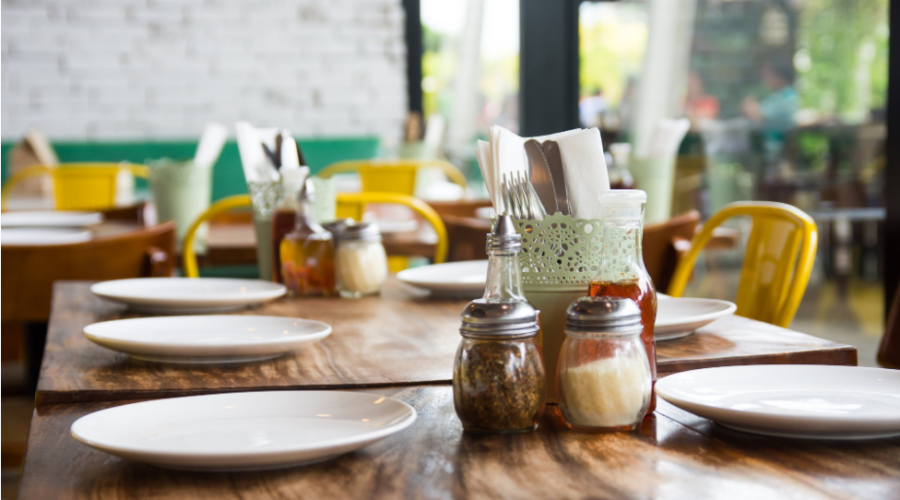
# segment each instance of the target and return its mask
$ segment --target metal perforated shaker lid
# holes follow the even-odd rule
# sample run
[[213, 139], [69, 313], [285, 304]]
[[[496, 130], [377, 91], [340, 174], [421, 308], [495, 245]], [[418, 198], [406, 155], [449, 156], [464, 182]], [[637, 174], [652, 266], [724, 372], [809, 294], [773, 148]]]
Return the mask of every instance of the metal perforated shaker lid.
[[588, 333], [592, 332], [605, 333], [631, 333], [641, 331], [641, 310], [633, 300], [626, 298], [602, 296], [598, 297], [583, 297], [576, 300], [567, 308], [566, 330]]
[[486, 339], [503, 339], [522, 338], [534, 336], [539, 330], [537, 319], [539, 311], [526, 302], [489, 302], [485, 299], [476, 299], [468, 304], [461, 315], [462, 324], [460, 332], [464, 337]]

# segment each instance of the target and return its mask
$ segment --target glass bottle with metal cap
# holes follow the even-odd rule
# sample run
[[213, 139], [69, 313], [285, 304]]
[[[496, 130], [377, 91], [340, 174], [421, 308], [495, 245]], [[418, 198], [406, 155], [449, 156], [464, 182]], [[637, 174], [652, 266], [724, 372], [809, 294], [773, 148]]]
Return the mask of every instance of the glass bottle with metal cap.
[[641, 310], [632, 299], [602, 296], [580, 298], [567, 308], [566, 337], [561, 349], [558, 368], [560, 408], [570, 429], [587, 431], [625, 431], [637, 428], [648, 410], [651, 393], [651, 372], [644, 345], [640, 337], [642, 331]]
[[501, 216], [486, 241], [489, 256], [488, 277], [484, 297], [469, 303], [461, 315], [462, 323], [460, 330], [463, 339], [458, 349], [454, 367], [453, 384], [455, 409], [466, 431], [480, 433], [518, 433], [534, 431], [543, 412], [545, 399], [545, 377], [542, 359], [536, 340], [539, 331], [538, 312], [524, 299], [517, 256], [521, 250], [521, 236], [516, 233], [510, 216]]
[[312, 182], [307, 178], [297, 194], [298, 198], [294, 229], [283, 237], [279, 245], [281, 272], [282, 279], [290, 295], [301, 296], [328, 296], [334, 293], [334, 272], [333, 268], [334, 248], [332, 235], [318, 224], [312, 213], [311, 204], [315, 196]]
[[346, 224], [337, 228], [337, 245], [335, 253], [335, 278], [337, 289], [342, 297], [355, 298], [378, 293], [386, 281], [388, 270], [386, 254], [378, 227], [374, 223], [362, 222], [353, 224]]

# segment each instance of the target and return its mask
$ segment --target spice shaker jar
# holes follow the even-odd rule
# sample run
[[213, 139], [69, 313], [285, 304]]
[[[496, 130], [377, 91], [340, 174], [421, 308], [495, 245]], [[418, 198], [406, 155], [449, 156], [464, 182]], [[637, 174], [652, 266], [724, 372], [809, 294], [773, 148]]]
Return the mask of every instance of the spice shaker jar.
[[378, 293], [381, 289], [386, 280], [388, 269], [387, 258], [378, 227], [372, 223], [364, 222], [344, 225], [339, 228], [335, 253], [335, 278], [337, 290], [342, 297], [355, 298]]
[[593, 431], [623, 431], [637, 429], [648, 410], [651, 394], [651, 371], [645, 348], [640, 336], [642, 331], [641, 310], [632, 299], [601, 296], [580, 298], [567, 308], [566, 336], [561, 349], [558, 367], [559, 405], [569, 427], [576, 430]]
[[515, 231], [512, 219], [507, 215], [499, 217], [492, 232], [487, 235], [488, 271], [484, 297], [469, 303], [461, 315], [462, 321], [460, 332], [463, 338], [457, 352], [453, 378], [454, 400], [456, 411], [466, 431], [488, 433], [516, 433], [534, 431], [543, 412], [546, 392], [544, 367], [536, 337], [540, 330], [538, 318], [539, 312], [528, 303], [523, 294], [518, 256], [521, 251], [521, 236]]
[[526, 302], [496, 303], [481, 298], [468, 304], [462, 315], [462, 326], [460, 330], [463, 339], [458, 349], [454, 366], [453, 387], [455, 409], [466, 431], [480, 433], [519, 433], [534, 431], [543, 412], [545, 397], [545, 380], [543, 364], [535, 337], [539, 330], [536, 310]]

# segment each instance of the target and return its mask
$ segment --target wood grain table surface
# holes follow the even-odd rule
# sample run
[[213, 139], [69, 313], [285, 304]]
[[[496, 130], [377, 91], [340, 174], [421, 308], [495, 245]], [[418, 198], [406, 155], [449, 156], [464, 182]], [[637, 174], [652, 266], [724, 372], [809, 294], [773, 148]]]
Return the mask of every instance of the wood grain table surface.
[[[55, 290], [53, 308], [37, 393], [37, 405], [63, 403], [164, 397], [219, 392], [269, 389], [365, 387], [450, 382], [453, 360], [459, 341], [459, 315], [467, 301], [450, 299], [433, 299], [391, 277], [381, 296], [361, 299], [280, 299], [259, 308], [242, 311], [234, 314], [293, 316], [323, 321], [334, 326], [331, 336], [310, 347], [274, 360], [243, 364], [211, 366], [166, 365], [132, 360], [126, 355], [100, 347], [83, 338], [82, 328], [94, 322], [139, 316], [119, 305], [92, 295], [86, 282], [57, 282]], [[857, 365], [856, 348], [740, 317], [726, 317], [682, 339], [658, 343], [658, 370], [664, 374], [705, 367], [743, 364], [792, 363]]]
[[76, 418], [123, 402], [104, 402], [46, 406], [37, 410], [31, 425], [19, 494], [19, 499], [268, 499], [307, 498], [548, 499], [552, 498], [627, 499], [667, 498], [688, 499], [900, 499], [900, 438], [870, 441], [809, 441], [771, 438], [735, 432], [676, 408], [661, 400], [656, 413], [646, 418], [640, 431], [597, 435], [566, 430], [555, 407], [549, 407], [537, 432], [511, 436], [475, 436], [463, 433], [453, 408], [451, 387], [434, 385], [371, 389], [365, 391], [395, 397], [412, 405], [419, 415], [415, 424], [400, 433], [334, 460], [314, 465], [274, 471], [235, 473], [206, 473], [171, 471], [111, 456], [78, 443], [69, 434], [69, 427]]

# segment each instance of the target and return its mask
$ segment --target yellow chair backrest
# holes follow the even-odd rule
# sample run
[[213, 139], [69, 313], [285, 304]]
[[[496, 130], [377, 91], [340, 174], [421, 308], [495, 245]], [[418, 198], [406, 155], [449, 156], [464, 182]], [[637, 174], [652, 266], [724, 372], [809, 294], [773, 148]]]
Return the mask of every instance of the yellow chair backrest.
[[131, 172], [135, 177], [149, 178], [149, 168], [143, 165], [136, 165], [125, 163], [69, 163], [54, 167], [42, 166], [28, 167], [13, 174], [7, 181], [2, 191], [3, 206], [5, 206], [9, 193], [25, 178], [49, 175], [53, 178], [53, 185], [55, 208], [61, 210], [104, 209], [115, 206], [117, 179], [120, 172], [124, 169]]
[[339, 173], [345, 173], [358, 172], [362, 182], [362, 192], [382, 192], [402, 194], [412, 196], [414, 193], [417, 173], [420, 168], [431, 167], [437, 167], [453, 182], [465, 189], [466, 179], [462, 172], [454, 165], [444, 160], [361, 160], [357, 161], [345, 161], [332, 164], [321, 171], [317, 176], [327, 178]]
[[796, 312], [807, 286], [814, 262], [818, 237], [816, 225], [810, 216], [793, 206], [771, 202], [738, 202], [727, 205], [707, 221], [691, 243], [691, 248], [678, 262], [668, 293], [679, 298], [684, 292], [697, 258], [712, 236], [713, 230], [725, 221], [734, 217], [748, 216], [752, 219], [752, 227], [748, 240], [736, 299], [737, 307], [736, 314], [784, 327], [788, 327]]
[[[378, 203], [401, 204], [410, 208], [419, 214], [431, 224], [437, 234], [438, 240], [435, 250], [434, 263], [443, 263], [446, 259], [448, 248], [448, 238], [446, 228], [442, 220], [436, 211], [427, 204], [418, 199], [409, 196], [390, 193], [338, 193], [337, 198], [337, 209], [338, 217], [350, 217], [360, 221], [367, 203]], [[185, 236], [183, 247], [183, 263], [185, 275], [192, 278], [199, 276], [196, 255], [194, 249], [194, 241], [199, 227], [208, 220], [236, 208], [252, 206], [249, 195], [237, 195], [221, 199], [213, 204], [192, 223]]]

